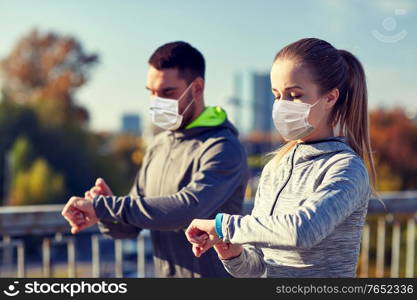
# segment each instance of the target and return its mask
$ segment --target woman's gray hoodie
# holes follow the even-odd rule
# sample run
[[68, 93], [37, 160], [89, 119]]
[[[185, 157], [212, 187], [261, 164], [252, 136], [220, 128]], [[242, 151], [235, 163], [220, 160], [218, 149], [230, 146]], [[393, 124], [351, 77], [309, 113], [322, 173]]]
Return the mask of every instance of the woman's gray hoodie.
[[266, 271], [266, 277], [354, 277], [360, 246], [361, 235], [371, 192], [367, 170], [362, 160], [349, 146], [344, 138], [338, 137], [312, 142], [299, 143], [283, 156], [278, 164], [273, 158], [265, 167], [261, 176], [252, 213], [247, 216], [224, 214], [222, 225], [224, 241], [236, 244], [244, 244], [244, 250], [241, 255], [233, 259], [222, 261], [227, 271], [235, 277], [260, 277]]

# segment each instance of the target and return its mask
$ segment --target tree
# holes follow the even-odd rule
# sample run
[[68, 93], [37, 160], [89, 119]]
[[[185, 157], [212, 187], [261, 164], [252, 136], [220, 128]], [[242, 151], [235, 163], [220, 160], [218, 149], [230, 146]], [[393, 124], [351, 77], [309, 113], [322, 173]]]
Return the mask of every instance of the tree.
[[88, 120], [88, 112], [82, 107], [75, 104], [74, 93], [87, 82], [90, 70], [98, 61], [98, 55], [86, 53], [81, 44], [75, 38], [61, 35], [52, 32], [44, 33], [34, 30], [19, 41], [12, 51], [0, 64], [4, 76], [3, 93], [5, 97], [15, 102], [35, 105], [40, 111], [41, 116], [52, 121], [66, 121], [75, 119], [84, 122]]
[[63, 176], [52, 171], [46, 160], [42, 158], [37, 158], [28, 171], [29, 172], [21, 171], [16, 174], [10, 196], [8, 200], [8, 205], [30, 205], [46, 203], [55, 203], [60, 202], [61, 198], [65, 195], [65, 186]]
[[[2, 98], [0, 105], [0, 199], [6, 194], [12, 196], [2, 202], [6, 204], [51, 203], [65, 203], [71, 195], [83, 196], [85, 191], [93, 185], [97, 177], [104, 177], [116, 194], [126, 194], [134, 178], [135, 166], [126, 166], [127, 157], [134, 149], [129, 145], [107, 151], [108, 140], [89, 131], [87, 126], [88, 112], [75, 103], [75, 92], [88, 81], [90, 70], [98, 61], [97, 55], [86, 53], [80, 43], [73, 38], [53, 33], [40, 33], [35, 30], [22, 38], [10, 54], [0, 62], [3, 77]], [[8, 168], [6, 156], [12, 152], [11, 161], [15, 161], [10, 182], [4, 178]], [[141, 160], [141, 153], [136, 151], [134, 158], [138, 164]]]
[[408, 190], [417, 188], [417, 158], [416, 154], [417, 144], [417, 123], [408, 117], [402, 109], [397, 108], [390, 110], [378, 109], [371, 112], [370, 116], [372, 145], [376, 162], [378, 181], [380, 190]]
[[28, 140], [25, 136], [19, 136], [16, 140], [11, 150], [10, 157], [11, 155], [11, 168], [12, 166], [11, 173], [16, 175], [18, 172], [25, 171], [29, 168], [33, 159], [33, 150]]

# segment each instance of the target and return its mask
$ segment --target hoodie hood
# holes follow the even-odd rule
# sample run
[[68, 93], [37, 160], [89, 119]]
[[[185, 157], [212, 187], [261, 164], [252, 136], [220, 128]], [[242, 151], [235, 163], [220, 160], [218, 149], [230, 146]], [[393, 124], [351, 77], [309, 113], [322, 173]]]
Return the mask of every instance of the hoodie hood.
[[302, 142], [297, 145], [297, 150], [295, 154], [295, 163], [299, 163], [304, 161], [311, 160], [323, 155], [332, 154], [345, 151], [354, 152], [354, 150], [350, 147], [346, 137], [337, 136], [339, 137], [329, 137], [324, 139], [308, 142]]
[[183, 129], [170, 132], [176, 138], [180, 139], [191, 138], [195, 136], [203, 134], [205, 132], [211, 131], [213, 130], [228, 129], [233, 135], [238, 136], [238, 131], [234, 125], [228, 120], [226, 111], [218, 106], [213, 107], [206, 107], [204, 111], [193, 121]]

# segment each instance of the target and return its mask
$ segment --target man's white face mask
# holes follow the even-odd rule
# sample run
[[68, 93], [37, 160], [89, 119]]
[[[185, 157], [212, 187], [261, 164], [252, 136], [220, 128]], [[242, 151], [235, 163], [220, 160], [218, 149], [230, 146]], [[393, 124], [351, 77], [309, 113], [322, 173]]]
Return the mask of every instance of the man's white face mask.
[[181, 114], [179, 112], [179, 103], [183, 98], [191, 87], [193, 83], [193, 81], [178, 99], [163, 98], [161, 97], [155, 97], [151, 99], [150, 110], [149, 110], [152, 122], [157, 126], [163, 129], [173, 131], [178, 129], [181, 125], [183, 118], [184, 113], [185, 113], [194, 101], [194, 97]]

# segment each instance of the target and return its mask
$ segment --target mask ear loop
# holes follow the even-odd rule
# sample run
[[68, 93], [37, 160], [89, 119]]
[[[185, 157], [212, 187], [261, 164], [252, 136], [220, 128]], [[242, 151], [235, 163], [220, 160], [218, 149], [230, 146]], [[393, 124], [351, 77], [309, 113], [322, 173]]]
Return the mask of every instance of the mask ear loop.
[[[190, 83], [190, 84], [178, 99], [178, 103], [184, 99], [181, 99], [188, 91], [191, 87], [193, 85], [194, 81]], [[185, 113], [194, 101], [194, 96], [191, 102], [190, 102], [181, 114], [182, 116]], [[179, 106], [177, 106], [177, 109], [179, 110]], [[177, 111], [178, 114], [180, 114], [179, 111]]]
[[194, 96], [191, 102], [190, 102], [181, 114], [182, 115], [186, 112], [191, 105], [192, 103], [193, 105], [194, 100]]
[[190, 83], [190, 84], [186, 89], [181, 95], [178, 99], [177, 101], [179, 102], [184, 99], [181, 99], [188, 91], [191, 87], [193, 85], [194, 81]]
[[313, 126], [308, 121], [309, 114], [310, 116], [311, 108], [314, 107], [321, 99], [322, 98], [318, 99], [314, 104], [308, 104], [309, 106], [307, 112], [306, 110], [305, 120], [304, 118], [305, 122], [305, 125]]

